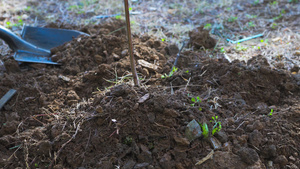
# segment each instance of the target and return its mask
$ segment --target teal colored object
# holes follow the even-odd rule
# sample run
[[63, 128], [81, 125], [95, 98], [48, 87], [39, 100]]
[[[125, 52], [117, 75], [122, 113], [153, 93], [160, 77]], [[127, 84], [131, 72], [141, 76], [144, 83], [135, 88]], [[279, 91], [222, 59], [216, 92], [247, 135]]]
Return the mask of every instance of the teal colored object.
[[229, 42], [233, 43], [234, 44], [249, 40], [259, 37], [263, 36], [263, 34], [259, 34], [257, 35], [256, 35], [242, 39], [235, 41], [228, 39], [226, 40]]
[[186, 128], [185, 132], [186, 138], [190, 141], [194, 140], [195, 139], [201, 137], [202, 133], [201, 128], [200, 126], [196, 120], [191, 120], [193, 121], [189, 122]]

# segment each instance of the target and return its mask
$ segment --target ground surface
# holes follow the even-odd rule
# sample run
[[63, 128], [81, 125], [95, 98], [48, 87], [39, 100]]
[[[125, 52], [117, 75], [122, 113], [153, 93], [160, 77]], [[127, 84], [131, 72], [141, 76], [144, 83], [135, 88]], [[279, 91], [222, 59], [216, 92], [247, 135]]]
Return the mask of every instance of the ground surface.
[[[124, 169], [139, 168], [174, 168], [178, 169], [197, 168], [293, 168], [300, 168], [300, 123], [299, 24], [299, 1], [243, 1], [222, 3], [213, 1], [189, 1], [185, 2], [169, 1], [142, 1], [132, 2], [133, 10], [133, 38], [138, 72], [141, 82], [141, 88], [133, 87], [123, 17], [113, 17], [103, 18], [103, 15], [119, 14], [122, 9], [122, 2], [102, 2], [100, 6], [96, 1], [22, 1], [24, 2], [3, 0], [0, 7], [2, 13], [1, 24], [19, 33], [22, 24], [26, 22], [32, 25], [79, 30], [88, 33], [89, 37], [82, 36], [62, 46], [52, 49], [52, 60], [61, 63], [61, 66], [28, 63], [18, 64], [12, 57], [13, 53], [4, 42], [1, 48], [0, 77], [0, 94], [1, 98], [9, 89], [16, 89], [17, 93], [4, 107], [0, 113], [0, 168], [120, 168]], [[208, 124], [209, 136], [189, 140], [186, 134], [187, 126], [192, 120]], [[227, 38], [234, 40], [251, 36], [264, 32], [263, 37], [238, 44], [226, 43]], [[182, 52], [177, 65], [178, 70], [169, 76], [178, 51], [184, 41], [186, 46]], [[211, 119], [217, 116], [223, 128], [214, 135], [211, 134], [214, 124]], [[208, 155], [213, 155], [201, 164], [195, 165]], [[101, 18], [95, 20], [94, 15]]]

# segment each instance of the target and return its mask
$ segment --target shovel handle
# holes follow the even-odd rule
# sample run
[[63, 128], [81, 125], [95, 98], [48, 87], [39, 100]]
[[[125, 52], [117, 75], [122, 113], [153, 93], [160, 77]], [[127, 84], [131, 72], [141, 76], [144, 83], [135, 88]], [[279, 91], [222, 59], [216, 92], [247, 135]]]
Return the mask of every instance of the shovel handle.
[[13, 32], [6, 28], [0, 25], [0, 38], [4, 40], [14, 52], [16, 52], [20, 50], [25, 51], [42, 54], [43, 55], [50, 55], [50, 51], [40, 48], [30, 43], [29, 43], [22, 39], [18, 36], [13, 33]]

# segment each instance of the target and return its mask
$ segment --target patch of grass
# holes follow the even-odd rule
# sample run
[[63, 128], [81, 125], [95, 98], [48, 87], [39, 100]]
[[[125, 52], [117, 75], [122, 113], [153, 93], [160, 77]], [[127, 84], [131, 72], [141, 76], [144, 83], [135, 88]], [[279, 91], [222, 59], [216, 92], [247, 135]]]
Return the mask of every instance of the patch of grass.
[[254, 5], [258, 5], [259, 4], [259, 0], [255, 0], [254, 3]]
[[243, 46], [239, 43], [238, 42], [235, 48], [237, 51], [245, 51], [249, 48]]
[[204, 29], [208, 30], [211, 29], [212, 25], [209, 23], [205, 25], [204, 28]]
[[130, 136], [126, 136], [124, 140], [124, 144], [128, 145], [132, 145], [131, 144], [133, 140], [134, 139]]
[[28, 6], [23, 10], [27, 12], [31, 10], [31, 6]]
[[201, 124], [200, 122], [199, 125], [200, 125], [202, 130], [202, 136], [203, 134], [204, 138], [208, 138], [209, 134], [209, 130], [207, 124], [205, 123]]
[[214, 123], [213, 130], [212, 128], [212, 133], [211, 134], [213, 135], [218, 132], [222, 129], [221, 123], [222, 122], [218, 121], [218, 116], [212, 117], [212, 120], [209, 121], [213, 123]]
[[162, 79], [167, 78], [173, 76], [174, 73], [177, 72], [178, 68], [176, 68], [175, 65], [172, 69], [172, 70], [167, 76], [166, 72], [163, 76], [162, 74], [161, 77]]
[[230, 22], [235, 22], [238, 18], [239, 17], [232, 16], [230, 17], [229, 17], [227, 21]]
[[256, 25], [252, 22], [248, 22], [248, 26], [251, 27], [255, 27]]
[[247, 14], [246, 17], [250, 19], [258, 18], [257, 17], [257, 15], [251, 15]]
[[276, 22], [272, 23], [271, 28], [274, 29], [275, 29], [279, 26], [275, 23]]

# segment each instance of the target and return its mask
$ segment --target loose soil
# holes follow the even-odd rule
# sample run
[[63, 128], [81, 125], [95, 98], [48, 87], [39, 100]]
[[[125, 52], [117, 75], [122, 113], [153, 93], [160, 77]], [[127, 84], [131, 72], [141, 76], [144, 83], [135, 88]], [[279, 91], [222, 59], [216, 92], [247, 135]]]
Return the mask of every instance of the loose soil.
[[[13, 87], [18, 92], [5, 106], [1, 111], [0, 122], [0, 168], [29, 168], [122, 168], [126, 169], [139, 168], [174, 168], [178, 169], [193, 168], [300, 168], [299, 150], [300, 116], [299, 94], [300, 90], [300, 77], [284, 70], [271, 68], [267, 60], [260, 54], [246, 63], [238, 61], [230, 62], [221, 56], [217, 59], [205, 58], [203, 51], [189, 50], [183, 51], [178, 61], [179, 70], [169, 77], [161, 79], [161, 75], [170, 73], [178, 48], [147, 35], [134, 35], [135, 57], [142, 86], [133, 88], [125, 34], [123, 21], [113, 19], [104, 24], [76, 29], [89, 33], [90, 37], [84, 36], [51, 50], [53, 60], [59, 62], [61, 66], [38, 64], [19, 64], [10, 57], [5, 57], [3, 61], [5, 68], [2, 72], [0, 83], [0, 97]], [[218, 116], [223, 130], [206, 138], [201, 137], [191, 141], [186, 139], [185, 132], [187, 124], [194, 119], [202, 124], [207, 123], [211, 132], [213, 125], [210, 121], [213, 116]], [[208, 40], [203, 45], [215, 44], [204, 29], [200, 28], [190, 34], [194, 37], [208, 35]], [[213, 157], [200, 165], [194, 165], [213, 150]], [[192, 107], [191, 97], [201, 97], [201, 101]], [[58, 27], [69, 28], [68, 25]], [[272, 109], [273, 114], [269, 115]]]

